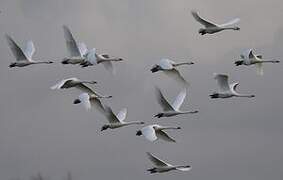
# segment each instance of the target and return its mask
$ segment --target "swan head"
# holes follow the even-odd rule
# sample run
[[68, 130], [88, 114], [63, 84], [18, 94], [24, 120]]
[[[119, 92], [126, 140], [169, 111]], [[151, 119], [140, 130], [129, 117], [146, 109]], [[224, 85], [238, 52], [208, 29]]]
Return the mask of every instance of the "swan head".
[[236, 66], [243, 65], [244, 61], [242, 60], [237, 60], [239, 61], [235, 61], [234, 63]]
[[140, 130], [139, 129], [136, 133], [136, 136], [141, 136], [142, 135], [142, 131]]
[[65, 58], [60, 62], [63, 64], [69, 64], [68, 61], [68, 60], [69, 59]]
[[16, 66], [16, 63], [12, 63], [8, 66], [11, 68]]
[[117, 58], [118, 61], [124, 61], [124, 59], [122, 58]]
[[240, 30], [240, 27], [233, 27], [234, 30]]
[[48, 61], [45, 63], [50, 64], [55, 63], [52, 61]]
[[164, 113], [159, 113], [154, 116], [155, 117], [159, 118], [163, 117]]
[[103, 125], [101, 129], [101, 131], [107, 130], [107, 129], [111, 127], [108, 125]]
[[207, 33], [206, 30], [207, 29], [202, 28], [200, 30], [199, 28], [199, 32], [198, 30], [199, 34], [203, 35]]
[[155, 65], [151, 68], [151, 72], [154, 73], [160, 70], [161, 69], [159, 65]]
[[81, 100], [79, 99], [75, 99], [73, 102], [73, 104], [77, 104], [81, 103]]

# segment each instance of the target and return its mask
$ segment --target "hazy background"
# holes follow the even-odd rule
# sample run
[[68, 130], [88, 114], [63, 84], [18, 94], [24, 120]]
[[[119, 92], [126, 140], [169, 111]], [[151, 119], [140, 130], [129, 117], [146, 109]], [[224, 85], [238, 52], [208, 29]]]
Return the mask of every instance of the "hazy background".
[[[0, 65], [0, 175], [3, 180], [20, 177], [25, 180], [38, 172], [52, 179], [62, 179], [69, 170], [77, 180], [106, 179], [141, 180], [146, 179], [167, 180], [172, 179], [191, 180], [264, 180], [269, 179], [278, 180], [283, 178], [283, 125], [282, 112], [283, 98], [282, 94], [283, 86], [282, 73], [283, 63], [264, 65], [264, 77], [257, 76], [254, 67], [235, 67], [233, 63], [244, 49], [253, 48], [265, 57], [283, 60], [282, 46], [283, 36], [283, 2], [279, 0], [219, 0], [215, 1], [207, 0], [79, 0], [0, 0], [0, 19], [1, 34], [0, 49], [1, 58]], [[165, 125], [177, 125], [183, 127], [182, 131], [168, 132], [179, 142], [175, 144], [159, 141], [153, 144], [140, 137], [135, 136], [136, 130], [141, 127], [132, 127], [100, 132], [101, 126], [107, 121], [96, 111], [86, 112], [82, 106], [71, 104], [79, 94], [76, 90], [53, 91], [48, 88], [61, 79], [74, 76], [86, 80], [95, 80], [99, 82], [96, 88], [101, 93], [114, 95], [111, 100], [105, 101], [117, 112], [124, 107], [128, 108], [128, 120], [138, 120]], [[162, 57], [167, 57], [178, 61], [193, 60], [196, 64], [192, 66], [179, 68], [181, 72], [191, 84], [188, 97], [181, 109], [200, 110], [199, 114], [158, 120], [151, 117], [161, 109], [154, 98], [154, 85], [160, 86], [170, 102], [182, 88], [161, 73], [152, 74], [148, 69]], [[76, 39], [84, 42], [90, 47], [96, 47], [99, 52], [124, 57], [125, 62], [116, 64], [117, 74], [114, 78], [100, 65], [84, 69], [76, 66], [60, 64], [61, 59], [67, 55], [62, 28], [64, 24], [69, 26]], [[26, 41], [32, 39], [36, 47], [35, 60], [55, 60], [55, 64], [11, 69], [7, 67], [14, 59], [4, 37], [5, 32], [9, 34], [23, 47]], [[231, 81], [240, 81], [239, 90], [244, 93], [254, 93], [257, 97], [253, 99], [237, 98], [222, 100], [211, 100], [208, 95], [217, 89], [216, 82], [211, 75], [215, 72], [231, 74]], [[192, 17], [190, 13], [191, 9], [197, 9], [202, 16], [219, 23], [229, 20], [235, 17], [241, 17], [241, 31], [232, 31], [222, 32], [214, 35], [200, 36], [197, 31], [201, 26]], [[192, 171], [183, 173], [175, 172], [157, 175], [150, 175], [145, 171], [152, 166], [144, 153], [149, 151], [173, 164], [192, 164]]]

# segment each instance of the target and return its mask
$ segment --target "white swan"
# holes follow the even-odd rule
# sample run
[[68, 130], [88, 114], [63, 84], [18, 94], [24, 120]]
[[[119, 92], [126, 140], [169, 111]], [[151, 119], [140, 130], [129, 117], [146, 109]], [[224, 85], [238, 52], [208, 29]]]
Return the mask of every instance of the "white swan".
[[241, 60], [235, 61], [235, 65], [237, 66], [242, 65], [250, 66], [248, 65], [256, 65], [257, 69], [257, 73], [260, 75], [263, 75], [263, 63], [278, 63], [281, 61], [277, 60], [266, 60], [262, 58], [262, 55], [255, 55], [252, 49], [248, 49], [242, 54], [241, 55]]
[[113, 73], [111, 74], [115, 74], [115, 70], [113, 66], [112, 62], [116, 62], [123, 61], [123, 59], [121, 58], [115, 57], [111, 57], [107, 54], [97, 54], [97, 52], [95, 48], [89, 50], [85, 56], [86, 56], [85, 62], [81, 63], [81, 66], [84, 67], [100, 64], [100, 63], [103, 64], [106, 69], [107, 70], [111, 72]]
[[126, 119], [127, 113], [127, 109], [125, 108], [120, 111], [117, 115], [115, 115], [110, 107], [106, 106], [104, 107], [105, 113], [104, 113], [106, 117], [109, 122], [109, 123], [102, 126], [101, 131], [103, 131], [109, 128], [112, 129], [114, 129], [126, 126], [137, 124], [144, 124], [144, 122], [137, 121], [127, 122], [123, 121]]
[[83, 43], [77, 43], [72, 34], [70, 30], [67, 26], [64, 25], [63, 27], [64, 33], [64, 37], [66, 42], [66, 46], [69, 53], [69, 57], [64, 58], [61, 63], [64, 64], [79, 64], [84, 62], [85, 58], [85, 56], [88, 50], [85, 44]]
[[176, 68], [176, 67], [184, 65], [188, 65], [195, 64], [192, 62], [187, 62], [177, 63], [169, 59], [164, 58], [162, 59], [161, 59], [159, 63], [154, 65], [151, 69], [151, 72], [154, 73], [159, 71], [163, 71], [164, 73], [170, 77], [171, 77], [180, 82], [183, 84], [188, 85], [188, 82], [184, 79]]
[[178, 95], [174, 101], [172, 105], [169, 103], [163, 95], [159, 88], [156, 87], [156, 94], [158, 102], [162, 108], [163, 110], [163, 112], [161, 112], [155, 115], [155, 117], [161, 118], [162, 117], [169, 117], [178, 115], [183, 114], [189, 114], [198, 113], [198, 111], [180, 111], [180, 108], [186, 96], [186, 89], [183, 89]]
[[34, 61], [32, 58], [33, 54], [35, 53], [35, 49], [34, 45], [32, 41], [28, 41], [25, 50], [22, 50], [17, 44], [10, 36], [6, 34], [5, 36], [7, 40], [9, 46], [13, 54], [16, 59], [16, 62], [11, 63], [9, 66], [10, 68], [15, 67], [22, 67], [34, 64], [49, 64], [54, 63], [51, 61]]
[[73, 103], [73, 104], [77, 104], [82, 103], [83, 105], [86, 109], [86, 110], [90, 110], [91, 108], [95, 108], [97, 110], [101, 113], [103, 114], [104, 112], [104, 107], [100, 100], [100, 98], [110, 98], [110, 95], [109, 97], [99, 96], [95, 94], [83, 93], [79, 95], [78, 99], [75, 99]]
[[225, 30], [240, 30], [240, 28], [235, 26], [233, 27], [229, 27], [232, 25], [240, 21], [240, 19], [238, 18], [236, 18], [226, 23], [222, 24], [219, 25], [208, 21], [200, 17], [196, 11], [193, 11], [191, 12], [196, 21], [197, 21], [203, 25], [205, 26], [205, 28], [201, 28], [199, 31], [200, 34], [203, 35], [209, 33], [207, 34], [211, 34], [219, 32]]
[[87, 88], [88, 89], [87, 91], [89, 91], [90, 88], [85, 85], [86, 84], [95, 84], [98, 82], [94, 81], [83, 81], [77, 78], [73, 77], [74, 78], [70, 78], [64, 79], [58, 82], [58, 83], [51, 87], [51, 89], [55, 90], [56, 89], [65, 89], [75, 87], [81, 90], [84, 89], [85, 92]]
[[154, 164], [155, 167], [152, 168], [147, 170], [148, 171], [152, 174], [153, 173], [162, 173], [174, 170], [184, 171], [188, 171], [191, 170], [191, 166], [189, 165], [172, 165], [168, 163], [167, 163], [151, 154], [152, 153], [147, 152], [148, 157], [150, 161]]
[[255, 95], [241, 94], [236, 91], [236, 89], [239, 84], [240, 83], [235, 83], [229, 84], [228, 81], [228, 75], [222, 74], [217, 74], [215, 73], [214, 75], [220, 89], [220, 91], [218, 92], [216, 92], [210, 95], [211, 98], [222, 98], [239, 97], [247, 97], [251, 98], [256, 96]]
[[165, 141], [170, 142], [177, 142], [169, 136], [164, 130], [171, 129], [182, 129], [179, 127], [173, 127], [165, 126], [161, 126], [157, 124], [153, 124], [153, 125], [146, 126], [142, 128], [143, 129], [137, 131], [136, 135], [139, 136], [143, 135], [146, 139], [152, 142], [153, 142], [159, 139], [159, 138]]

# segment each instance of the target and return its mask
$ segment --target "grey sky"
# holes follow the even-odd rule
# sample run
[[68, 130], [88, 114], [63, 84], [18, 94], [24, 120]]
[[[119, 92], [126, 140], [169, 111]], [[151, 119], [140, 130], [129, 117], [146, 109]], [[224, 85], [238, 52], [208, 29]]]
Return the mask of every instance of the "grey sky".
[[[70, 0], [0, 0], [0, 19], [1, 34], [0, 51], [1, 56], [0, 67], [0, 115], [0, 175], [2, 180], [19, 177], [26, 179], [39, 171], [53, 179], [59, 179], [71, 170], [75, 179], [85, 180], [94, 179], [122, 179], [126, 180], [159, 179], [230, 180], [248, 179], [249, 180], [282, 179], [283, 143], [283, 126], [282, 115], [283, 95], [282, 64], [264, 66], [264, 77], [257, 76], [254, 67], [235, 67], [233, 63], [245, 48], [254, 48], [265, 57], [275, 58], [283, 61], [282, 48], [283, 34], [283, 2], [279, 0], [237, 0], [232, 1], [222, 0], [213, 1], [207, 0], [122, 0], [118, 1], [104, 0], [84, 0], [80, 1]], [[100, 133], [100, 128], [106, 120], [96, 111], [87, 112], [80, 106], [76, 106], [71, 103], [80, 94], [74, 90], [62, 91], [51, 91], [49, 87], [62, 78], [74, 76], [82, 79], [98, 81], [97, 90], [104, 93], [113, 95], [113, 99], [106, 101], [116, 112], [127, 106], [129, 112], [127, 120], [140, 120], [149, 123], [159, 123], [163, 125], [179, 125], [183, 127], [182, 131], [171, 133], [179, 143], [173, 144], [160, 141], [153, 144], [140, 137], [134, 136], [138, 126]], [[189, 96], [182, 109], [198, 109], [200, 114], [157, 120], [151, 118], [160, 108], [154, 98], [154, 85], [159, 86], [170, 100], [180, 91], [180, 87], [161, 73], [152, 74], [148, 69], [163, 56], [177, 60], [193, 60], [196, 64], [187, 68], [181, 68], [181, 72], [190, 83]], [[62, 25], [68, 25], [77, 39], [84, 42], [90, 47], [96, 47], [99, 52], [123, 57], [127, 61], [117, 64], [117, 76], [113, 77], [101, 65], [84, 69], [74, 66], [64, 66], [58, 63], [67, 53], [64, 42]], [[4, 38], [4, 32], [9, 34], [23, 46], [27, 40], [33, 39], [36, 47], [35, 59], [56, 60], [56, 64], [9, 69], [8, 66], [14, 59]], [[240, 81], [240, 91], [255, 94], [256, 99], [240, 99], [210, 100], [208, 94], [218, 89], [212, 75], [215, 71], [231, 74], [231, 81]], [[201, 16], [220, 23], [235, 17], [241, 17], [240, 32], [223, 32], [214, 35], [200, 36], [197, 32], [201, 26], [189, 15], [192, 9], [198, 9]], [[173, 164], [192, 164], [192, 170], [187, 173], [169, 173], [151, 176], [145, 170], [152, 165], [146, 157], [145, 151], [151, 152]]]

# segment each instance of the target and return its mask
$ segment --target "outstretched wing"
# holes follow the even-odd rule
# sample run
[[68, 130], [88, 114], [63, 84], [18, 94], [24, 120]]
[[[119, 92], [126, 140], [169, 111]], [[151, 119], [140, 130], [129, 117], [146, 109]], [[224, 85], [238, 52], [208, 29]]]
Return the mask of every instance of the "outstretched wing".
[[110, 123], [120, 123], [120, 121], [117, 117], [113, 112], [111, 108], [109, 106], [105, 106], [104, 110], [105, 108], [105, 115], [107, 119], [109, 122]]
[[189, 86], [189, 84], [180, 73], [177, 69], [173, 68], [172, 70], [164, 71], [162, 72], [166, 73], [164, 74], [171, 78], [182, 84], [184, 86]]
[[148, 157], [153, 164], [159, 167], [162, 167], [171, 166], [171, 165], [163, 161], [151, 154], [152, 153], [147, 152]]
[[176, 112], [177, 111], [178, 111], [184, 101], [184, 100], [186, 96], [186, 89], [184, 88], [178, 95], [173, 103], [173, 105], [172, 105]]
[[91, 108], [90, 98], [89, 94], [85, 93], [83, 93], [79, 95], [79, 99], [83, 105], [86, 109], [86, 110], [90, 110]]
[[257, 74], [262, 76], [263, 74], [263, 64], [261, 63], [257, 63], [255, 64], [256, 66]]
[[217, 25], [206, 20], [202, 18], [198, 15], [198, 12], [194, 11], [190, 12], [192, 13], [192, 15], [195, 19], [197, 21], [206, 27], [206, 28], [211, 27], [217, 27]]
[[102, 63], [107, 71], [111, 72], [112, 75], [115, 75], [116, 71], [115, 73], [115, 69], [112, 62], [107, 60], [103, 61]]
[[87, 93], [91, 95], [92, 94], [97, 95], [97, 93], [89, 87], [86, 85], [82, 83], [79, 84], [74, 87], [81, 91], [85, 93]]
[[155, 130], [154, 130], [152, 125], [144, 127], [140, 130], [142, 131], [142, 135], [148, 140], [152, 142], [156, 141], [157, 140], [157, 136], [156, 135]]
[[119, 120], [121, 122], [122, 122], [126, 119], [127, 113], [127, 108], [123, 108], [116, 116]]
[[68, 79], [64, 79], [60, 81], [51, 87], [52, 90], [59, 89], [68, 81], [72, 81], [72, 80], [76, 81], [79, 79], [75, 78], [66, 78]]
[[84, 44], [86, 43], [79, 43], [78, 46], [80, 53], [81, 57], [85, 56], [86, 55], [88, 50], [86, 45]]
[[237, 94], [238, 94], [237, 89], [237, 88], [239, 84], [240, 83], [234, 83], [230, 84], [230, 89], [232, 93]]
[[35, 47], [32, 41], [28, 41], [26, 47], [25, 51], [24, 52], [26, 56], [28, 59], [32, 59], [32, 57], [35, 51]]
[[101, 113], [104, 114], [105, 112], [105, 111], [104, 107], [99, 98], [91, 98], [90, 101], [92, 107], [93, 107]]
[[157, 100], [161, 107], [162, 107], [163, 111], [174, 111], [174, 109], [166, 99], [163, 95], [160, 89], [156, 87], [155, 88]]
[[10, 36], [6, 34], [5, 36], [7, 40], [9, 46], [13, 54], [17, 61], [28, 60], [25, 54], [22, 50]]
[[241, 20], [238, 18], [236, 18], [226, 23], [219, 25], [217, 26], [221, 27], [224, 27], [232, 25], [237, 23]]
[[161, 130], [160, 130], [156, 131], [156, 133], [157, 137], [165, 141], [170, 142], [177, 142], [175, 140], [170, 137], [167, 133]]
[[70, 30], [67, 26], [64, 25], [63, 27], [65, 40], [66, 42], [67, 49], [69, 52], [70, 56], [74, 57], [78, 57], [82, 55], [81, 54], [78, 46]]
[[230, 88], [228, 82], [228, 75], [222, 74], [214, 74], [215, 78], [217, 81], [219, 87], [221, 91], [225, 92], [226, 91], [230, 91]]
[[94, 48], [90, 50], [89, 50], [86, 55], [86, 61], [92, 64], [92, 65], [96, 65], [97, 63], [97, 58], [96, 49]]
[[172, 62], [174, 62], [168, 59], [164, 59], [166, 58], [162, 59], [161, 59], [159, 63], [160, 67], [165, 70], [169, 70], [173, 69], [173, 67]]

